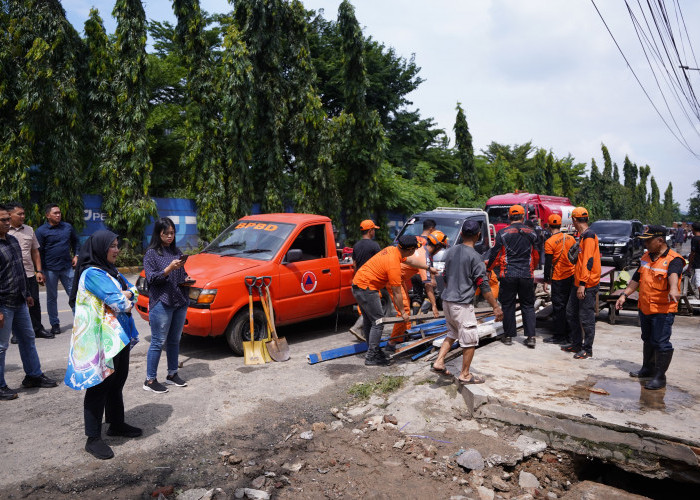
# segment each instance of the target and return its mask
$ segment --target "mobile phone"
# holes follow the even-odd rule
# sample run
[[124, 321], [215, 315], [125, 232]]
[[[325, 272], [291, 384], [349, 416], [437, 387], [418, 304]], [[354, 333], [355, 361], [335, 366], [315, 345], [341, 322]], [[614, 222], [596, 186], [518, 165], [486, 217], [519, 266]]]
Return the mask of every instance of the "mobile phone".
[[184, 263], [185, 262], [186, 262], [189, 256], [190, 255], [184, 254], [180, 257], [180, 259], [179, 260]]

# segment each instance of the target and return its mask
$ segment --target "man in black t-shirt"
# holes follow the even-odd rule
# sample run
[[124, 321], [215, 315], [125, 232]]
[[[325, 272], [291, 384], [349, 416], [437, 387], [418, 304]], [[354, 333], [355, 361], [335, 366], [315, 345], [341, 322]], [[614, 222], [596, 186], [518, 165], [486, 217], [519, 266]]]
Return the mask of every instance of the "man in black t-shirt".
[[[379, 244], [374, 240], [375, 234], [375, 230], [380, 228], [370, 218], [361, 222], [360, 226], [361, 234], [361, 238], [353, 247], [353, 267], [356, 273], [367, 261], [381, 250]], [[363, 341], [364, 339], [361, 334], [363, 321], [361, 315], [356, 322], [349, 330], [354, 336]], [[385, 289], [381, 293], [382, 303], [386, 311], [387, 305], [391, 305], [391, 301]]]

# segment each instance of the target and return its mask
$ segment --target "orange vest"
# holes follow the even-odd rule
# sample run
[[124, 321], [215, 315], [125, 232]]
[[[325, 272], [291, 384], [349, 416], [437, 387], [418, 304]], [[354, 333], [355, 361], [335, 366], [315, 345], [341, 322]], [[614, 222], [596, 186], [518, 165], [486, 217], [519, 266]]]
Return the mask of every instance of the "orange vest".
[[[668, 266], [675, 258], [681, 257], [678, 253], [670, 249], [664, 257], [660, 257], [652, 262], [648, 252], [645, 252], [640, 261], [640, 266], [638, 270], [640, 275], [638, 308], [644, 314], [673, 313], [677, 312], [678, 307], [678, 303], [669, 300]], [[679, 276], [678, 285], [679, 293], [681, 281]]]

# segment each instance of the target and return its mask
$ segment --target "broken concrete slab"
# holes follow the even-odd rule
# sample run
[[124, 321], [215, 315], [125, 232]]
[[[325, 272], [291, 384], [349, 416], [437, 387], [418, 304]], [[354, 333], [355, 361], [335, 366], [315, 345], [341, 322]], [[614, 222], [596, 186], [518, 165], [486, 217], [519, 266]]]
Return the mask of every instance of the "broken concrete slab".
[[[495, 341], [477, 350], [473, 364], [474, 372], [487, 376], [485, 384], [460, 387], [469, 414], [476, 418], [519, 426], [527, 436], [546, 442], [548, 446], [612, 461], [626, 470], [657, 478], [669, 477], [685, 481], [700, 482], [700, 404], [700, 388], [696, 378], [683, 376], [688, 373], [695, 373], [700, 362], [700, 339], [697, 335], [700, 318], [678, 316], [674, 324], [673, 341], [676, 352], [667, 376], [669, 385], [663, 391], [648, 391], [628, 375], [629, 371], [639, 369], [641, 358], [640, 331], [631, 318], [620, 318], [614, 327], [598, 320], [593, 359], [573, 360], [571, 354], [561, 351], [558, 346], [539, 342], [535, 350], [526, 349], [520, 336], [511, 347]], [[459, 369], [459, 359], [447, 363], [451, 371]], [[595, 394], [588, 388], [604, 388], [609, 395]]]

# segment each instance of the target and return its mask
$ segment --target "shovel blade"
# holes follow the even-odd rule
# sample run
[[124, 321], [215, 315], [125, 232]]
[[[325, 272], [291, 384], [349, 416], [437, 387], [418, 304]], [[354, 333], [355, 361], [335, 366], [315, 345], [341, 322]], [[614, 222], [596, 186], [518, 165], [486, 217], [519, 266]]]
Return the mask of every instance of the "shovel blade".
[[254, 341], [248, 342], [243, 342], [244, 352], [244, 365], [252, 365], [265, 364], [264, 355], [262, 351], [262, 342]]
[[277, 338], [267, 343], [268, 351], [271, 357], [274, 361], [281, 362], [289, 360], [290, 356], [289, 347], [287, 343], [286, 338]]

